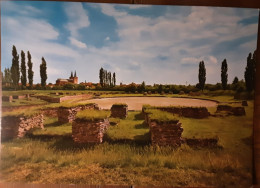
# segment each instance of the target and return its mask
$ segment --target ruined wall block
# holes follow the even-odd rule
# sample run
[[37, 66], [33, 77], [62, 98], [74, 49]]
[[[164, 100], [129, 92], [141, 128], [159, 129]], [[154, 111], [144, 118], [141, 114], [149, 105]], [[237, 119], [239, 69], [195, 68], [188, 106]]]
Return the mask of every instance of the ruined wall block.
[[128, 114], [128, 105], [124, 104], [114, 104], [113, 106], [112, 104], [111, 111], [111, 117], [118, 118], [126, 118]]
[[70, 123], [74, 121], [76, 117], [77, 112], [87, 109], [93, 109], [98, 110], [99, 108], [97, 104], [85, 104], [87, 105], [82, 105], [74, 107], [59, 107], [57, 113], [58, 117], [58, 121], [61, 123], [67, 123], [71, 122]]
[[180, 116], [191, 118], [201, 119], [203, 118], [207, 118], [210, 114], [208, 111], [209, 110], [205, 107], [158, 107], [158, 109], [164, 111], [174, 114], [178, 114]]
[[24, 136], [28, 130], [29, 130], [33, 128], [38, 127], [43, 129], [44, 127], [43, 121], [44, 122], [43, 114], [39, 114], [31, 117], [22, 117], [10, 116], [2, 117], [2, 118], [1, 137], [2, 141], [11, 139], [16, 138], [20, 138]]
[[162, 122], [153, 120], [150, 120], [149, 127], [150, 127], [151, 137], [151, 141], [152, 145], [166, 146], [170, 146], [177, 147], [181, 146], [181, 145], [183, 141], [181, 136], [183, 131], [183, 128], [181, 127], [181, 123], [177, 121]]
[[13, 98], [12, 96], [2, 96], [2, 101], [7, 102], [12, 102]]
[[104, 119], [96, 120], [89, 120], [81, 119], [77, 118], [72, 124], [72, 137], [74, 142], [77, 143], [102, 143], [104, 134], [107, 129], [109, 125], [109, 121], [108, 118]]
[[217, 113], [222, 112], [227, 112], [231, 115], [239, 116], [243, 116], [246, 115], [245, 109], [244, 106], [238, 106], [222, 105], [218, 105], [217, 107], [217, 111], [216, 111]]
[[53, 117], [57, 117], [58, 115], [58, 108], [48, 108], [44, 109], [41, 111], [44, 116]]

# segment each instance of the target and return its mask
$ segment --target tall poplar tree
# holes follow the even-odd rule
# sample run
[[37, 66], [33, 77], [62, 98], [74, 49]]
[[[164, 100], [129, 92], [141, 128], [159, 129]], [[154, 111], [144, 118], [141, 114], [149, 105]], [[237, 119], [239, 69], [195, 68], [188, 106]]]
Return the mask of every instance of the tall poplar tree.
[[46, 86], [47, 74], [47, 65], [45, 60], [42, 56], [42, 63], [40, 65], [40, 70], [41, 82], [41, 86], [44, 87]]
[[203, 91], [205, 85], [206, 77], [206, 70], [205, 66], [204, 61], [201, 61], [199, 64], [199, 75], [198, 73], [199, 85], [200, 89]]
[[32, 61], [32, 57], [29, 51], [27, 53], [28, 63], [27, 61], [28, 71], [28, 80], [30, 88], [34, 87], [33, 86], [33, 77], [34, 73], [32, 69], [33, 64]]
[[116, 86], [116, 75], [114, 71], [113, 76], [113, 86]]
[[101, 87], [104, 87], [104, 70], [101, 66], [99, 73], [99, 78]]
[[21, 52], [21, 78], [22, 88], [26, 88], [27, 79], [26, 74], [26, 69], [25, 54], [23, 50]]
[[253, 58], [251, 53], [250, 52], [247, 58], [247, 66], [246, 66], [244, 75], [246, 84], [247, 91], [249, 92], [253, 91], [255, 82], [256, 63], [256, 51], [253, 56]]
[[12, 56], [13, 56], [12, 60], [11, 73], [13, 88], [14, 87], [16, 91], [17, 87], [18, 89], [20, 76], [19, 65], [19, 54], [18, 56], [16, 48], [13, 44], [12, 52]]
[[226, 59], [224, 59], [222, 63], [221, 70], [221, 77], [222, 87], [225, 91], [227, 87], [228, 77], [227, 70], [228, 72], [228, 67]]
[[34, 73], [32, 69], [33, 64], [31, 60], [31, 55], [29, 51], [27, 52], [28, 64], [27, 62], [28, 70], [28, 77], [29, 87], [32, 88], [33, 86], [33, 79]]

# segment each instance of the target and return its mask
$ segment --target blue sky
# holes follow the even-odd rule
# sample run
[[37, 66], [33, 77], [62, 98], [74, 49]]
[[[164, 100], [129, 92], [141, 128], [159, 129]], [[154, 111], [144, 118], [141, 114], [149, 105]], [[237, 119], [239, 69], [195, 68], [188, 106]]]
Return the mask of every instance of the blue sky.
[[117, 84], [135, 82], [140, 84], [143, 80], [148, 84], [158, 83], [169, 84], [196, 84], [198, 80], [198, 65], [200, 61], [204, 60], [207, 73], [207, 83], [215, 83], [220, 82], [220, 73], [221, 63], [226, 57], [228, 64], [229, 83], [237, 76], [243, 79], [247, 55], [256, 49], [258, 14], [258, 9], [198, 7], [169, 6], [133, 5], [105, 4], [61, 2], [5, 1], [1, 3], [1, 40], [2, 70], [11, 66], [12, 46], [15, 45], [19, 53], [23, 50], [31, 52], [32, 57], [35, 83], [40, 82], [39, 67], [43, 56], [47, 63], [48, 82], [55, 83], [56, 78], [69, 78], [70, 72], [76, 70], [80, 82], [98, 82], [98, 74], [100, 67], [117, 74]]

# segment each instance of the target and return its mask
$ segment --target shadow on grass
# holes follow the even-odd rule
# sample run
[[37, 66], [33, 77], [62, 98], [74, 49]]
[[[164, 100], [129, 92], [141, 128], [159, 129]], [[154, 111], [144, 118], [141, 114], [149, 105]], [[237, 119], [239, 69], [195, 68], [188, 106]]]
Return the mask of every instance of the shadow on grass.
[[48, 124], [45, 124], [44, 127], [55, 127], [63, 125], [65, 123], [58, 122], [60, 121], [56, 121]]
[[124, 144], [136, 146], [141, 146], [150, 145], [151, 141], [150, 143], [150, 134], [149, 132], [143, 135], [138, 135], [136, 136], [132, 139], [115, 139], [117, 140], [112, 139], [107, 135], [105, 134], [103, 138], [104, 142], [106, 142], [112, 144]]
[[139, 124], [135, 125], [135, 129], [145, 129], [149, 128], [149, 124], [148, 126], [144, 121], [142, 124]]
[[136, 119], [134, 120], [144, 120], [144, 117], [141, 111], [140, 113], [136, 114], [134, 118]]

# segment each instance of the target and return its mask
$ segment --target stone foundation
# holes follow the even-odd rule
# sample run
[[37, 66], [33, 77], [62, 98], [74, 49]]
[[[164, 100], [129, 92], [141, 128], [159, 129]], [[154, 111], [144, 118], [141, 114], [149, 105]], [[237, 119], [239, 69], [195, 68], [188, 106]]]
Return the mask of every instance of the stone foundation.
[[181, 136], [183, 131], [183, 128], [181, 127], [181, 123], [178, 122], [178, 120], [176, 121], [161, 122], [154, 120], [150, 120], [149, 126], [150, 128], [151, 137], [151, 141], [152, 145], [167, 146], [179, 147], [183, 141], [182, 140]]
[[59, 107], [58, 112], [57, 110], [58, 120], [60, 123], [68, 123], [74, 121], [77, 113], [79, 111], [87, 109], [99, 109], [98, 105], [96, 104], [85, 104], [87, 105], [82, 105], [74, 107]]
[[58, 115], [58, 108], [48, 108], [41, 110], [41, 111], [44, 116], [53, 117], [57, 117]]
[[194, 118], [199, 119], [206, 118], [211, 114], [207, 111], [209, 110], [205, 107], [157, 107], [157, 109], [168, 112], [174, 114], [178, 114], [178, 115], [183, 117]]
[[77, 143], [102, 143], [103, 141], [104, 132], [106, 131], [109, 125], [109, 121], [108, 119], [98, 120], [93, 121], [89, 120], [79, 119], [77, 118], [72, 124], [72, 137], [74, 142]]
[[1, 140], [3, 141], [15, 138], [20, 138], [24, 136], [28, 130], [32, 129], [33, 128], [38, 127], [43, 129], [44, 128], [43, 119], [43, 115], [41, 114], [30, 117], [24, 117], [8, 116], [2, 117], [1, 134]]
[[118, 118], [122, 118], [122, 119], [127, 117], [128, 111], [128, 106], [125, 104], [119, 104], [121, 105], [117, 104], [113, 104], [115, 105], [112, 105], [111, 110], [111, 117]]
[[196, 148], [203, 147], [201, 148], [207, 147], [211, 148], [216, 147], [218, 147], [218, 138], [206, 138], [202, 139], [190, 138], [186, 138], [185, 141], [187, 145], [191, 147]]
[[242, 116], [246, 115], [245, 110], [246, 109], [242, 106], [235, 106], [235, 107], [228, 105], [219, 105], [218, 104], [216, 113], [223, 112], [227, 112], [228, 114], [229, 115]]
[[12, 96], [2, 96], [2, 101], [7, 102], [12, 102], [13, 98]]
[[22, 96], [15, 95], [14, 94], [13, 99], [22, 99], [26, 98], [26, 95], [20, 95]]

